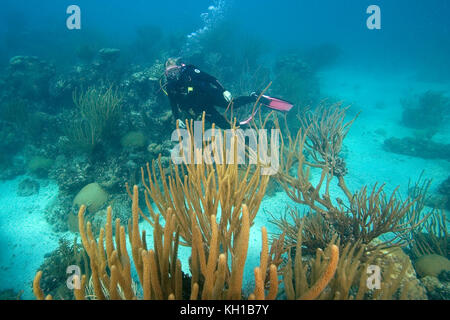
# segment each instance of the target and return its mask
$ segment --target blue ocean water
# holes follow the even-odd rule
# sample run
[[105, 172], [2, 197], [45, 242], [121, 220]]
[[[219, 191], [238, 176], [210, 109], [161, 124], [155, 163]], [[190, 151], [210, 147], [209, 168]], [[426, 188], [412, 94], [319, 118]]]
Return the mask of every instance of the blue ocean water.
[[[58, 247], [60, 238], [72, 239], [78, 234], [69, 227], [74, 198], [85, 185], [98, 182], [109, 195], [101, 210], [111, 203], [123, 208], [124, 220], [130, 203], [123, 183], [139, 183], [141, 166], [168, 152], [173, 122], [167, 116], [171, 106], [159, 83], [164, 71], [161, 67], [168, 57], [177, 57], [216, 77], [235, 96], [261, 90], [272, 80], [270, 94], [293, 102], [298, 108], [314, 107], [324, 100], [350, 105], [346, 120], [361, 112], [346, 137], [341, 153], [348, 171], [345, 177], [348, 188], [354, 192], [363, 187], [386, 183], [385, 190], [389, 195], [397, 186], [403, 199], [408, 198], [408, 186], [421, 176], [432, 181], [429, 191], [431, 200], [425, 203], [426, 209], [436, 208], [447, 220], [450, 201], [450, 25], [448, 18], [450, 3], [446, 0], [416, 1], [360, 0], [320, 1], [226, 0], [168, 1], [136, 0], [132, 2], [89, 0], [66, 1], [36, 0], [3, 0], [0, 12], [0, 172], [0, 290], [9, 298], [35, 299], [30, 286], [36, 273]], [[124, 104], [110, 136], [103, 136], [97, 145], [87, 152], [70, 148], [72, 125], [78, 115], [73, 96], [89, 87], [119, 87]], [[275, 233], [268, 212], [281, 216], [287, 205], [298, 206], [280, 187], [275, 186], [262, 202], [253, 226], [244, 280], [250, 288], [253, 284], [253, 269], [259, 262], [261, 226], [266, 226]], [[66, 24], [71, 14], [65, 11], [71, 4], [80, 7], [81, 28], [70, 30]], [[184, 271], [188, 273], [189, 249], [181, 248], [180, 253]], [[336, 182], [329, 191], [336, 198], [346, 197]], [[374, 11], [366, 12], [373, 4], [379, 9], [379, 16], [370, 21]], [[312, 184], [319, 182], [320, 175], [312, 174]], [[369, 29], [370, 23], [379, 23], [379, 28]], [[102, 213], [95, 220], [101, 225]], [[427, 297], [436, 297], [428, 290]]]

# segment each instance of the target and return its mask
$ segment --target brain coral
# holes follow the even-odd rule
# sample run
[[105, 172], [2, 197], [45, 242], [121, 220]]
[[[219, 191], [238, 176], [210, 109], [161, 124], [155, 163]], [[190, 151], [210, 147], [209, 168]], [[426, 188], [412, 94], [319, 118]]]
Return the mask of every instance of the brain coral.
[[415, 263], [417, 273], [422, 277], [431, 276], [438, 277], [441, 272], [446, 271], [450, 271], [450, 261], [446, 258], [440, 255], [434, 254], [422, 255]]
[[90, 213], [94, 213], [98, 211], [104, 204], [108, 198], [108, 193], [102, 189], [98, 183], [91, 183], [82, 188], [75, 198], [73, 202], [74, 205], [80, 206], [84, 204], [87, 208]]

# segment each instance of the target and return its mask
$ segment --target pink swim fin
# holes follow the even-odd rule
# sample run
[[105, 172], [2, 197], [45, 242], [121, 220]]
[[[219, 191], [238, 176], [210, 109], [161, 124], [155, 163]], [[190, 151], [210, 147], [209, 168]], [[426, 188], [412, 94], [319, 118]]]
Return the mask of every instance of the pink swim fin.
[[[279, 111], [288, 112], [292, 109], [294, 105], [291, 103], [287, 101], [272, 97], [263, 95], [260, 100], [261, 105], [263, 105], [269, 108]], [[244, 125], [249, 123], [253, 118], [256, 114], [260, 108], [261, 107], [258, 107], [249, 118], [245, 120], [240, 122], [240, 125]]]
[[288, 112], [289, 111], [293, 108], [293, 104], [287, 101], [272, 97], [263, 95], [261, 100], [260, 102], [264, 105], [270, 108], [275, 110]]

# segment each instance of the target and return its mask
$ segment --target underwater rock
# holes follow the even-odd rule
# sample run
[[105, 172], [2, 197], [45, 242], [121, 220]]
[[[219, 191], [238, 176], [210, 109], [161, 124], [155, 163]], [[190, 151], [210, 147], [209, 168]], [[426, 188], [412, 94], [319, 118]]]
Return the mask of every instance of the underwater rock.
[[17, 191], [17, 195], [21, 197], [26, 197], [34, 195], [39, 193], [40, 185], [38, 181], [28, 178], [26, 178], [19, 183]]
[[175, 120], [172, 115], [172, 111], [166, 111], [158, 115], [151, 111], [147, 112], [143, 112], [142, 115], [143, 123], [144, 121], [145, 131], [148, 135], [151, 142], [160, 144], [165, 146], [162, 148], [166, 149], [166, 146], [175, 145], [171, 143], [171, 137], [172, 131], [167, 128], [175, 128]]
[[112, 63], [116, 61], [120, 55], [120, 49], [108, 48], [104, 48], [99, 50], [98, 54], [101, 61], [101, 62], [106, 63]]
[[164, 143], [160, 144], [156, 143], [152, 143], [147, 147], [147, 151], [149, 152], [151, 158], [157, 159], [160, 154], [164, 156], [170, 156], [171, 152], [173, 148], [173, 143], [170, 141], [165, 141]]
[[443, 271], [439, 274], [438, 279], [442, 282], [450, 282], [450, 271]]
[[441, 183], [438, 188], [438, 192], [445, 195], [450, 195], [450, 175], [446, 180]]
[[47, 176], [49, 171], [52, 167], [54, 163], [55, 162], [51, 159], [45, 157], [39, 156], [34, 156], [29, 160], [28, 165], [28, 169], [29, 169], [31, 173], [35, 174], [40, 177], [45, 177]]
[[131, 131], [126, 134], [121, 140], [121, 144], [124, 149], [137, 149], [142, 148], [145, 146], [146, 142], [146, 138], [143, 132], [139, 131]]
[[92, 173], [93, 169], [91, 164], [88, 161], [86, 157], [82, 156], [71, 158], [63, 156], [58, 156], [56, 159], [56, 163], [53, 169], [49, 172], [49, 177], [56, 180], [59, 187], [60, 192], [66, 194], [70, 194], [78, 192], [81, 188], [87, 184], [92, 177]]
[[430, 194], [425, 200], [425, 205], [429, 207], [440, 209], [449, 209], [450, 207], [450, 198], [445, 195], [434, 194]]
[[442, 200], [442, 207], [448, 210], [450, 210], [450, 175], [446, 180], [441, 183], [438, 188], [438, 192], [442, 195], [441, 202]]
[[153, 157], [157, 157], [162, 151], [162, 146], [160, 144], [154, 143], [152, 143], [148, 145], [147, 150], [152, 156]]
[[405, 155], [423, 158], [428, 159], [445, 159], [450, 162], [450, 144], [443, 144], [434, 142], [429, 140], [407, 137], [399, 139], [400, 138], [391, 137], [393, 138], [386, 139], [383, 146], [386, 151]]
[[450, 300], [450, 283], [448, 282], [442, 282], [437, 278], [433, 276], [427, 276], [421, 279], [421, 280], [427, 291], [428, 297], [432, 300]]
[[63, 104], [70, 105], [71, 101], [73, 101], [72, 95], [73, 91], [76, 87], [76, 83], [71, 75], [72, 74], [62, 74], [55, 77], [50, 81], [49, 88], [49, 93], [52, 98], [58, 102]]
[[45, 219], [52, 227], [55, 232], [67, 232], [69, 228], [68, 223], [69, 215], [74, 213], [73, 209], [72, 211], [73, 196], [65, 195], [60, 193], [60, 194], [50, 201], [46, 207], [44, 213]]
[[[120, 219], [122, 221], [128, 221], [131, 217], [131, 212], [129, 209], [131, 205], [131, 200], [127, 194], [121, 193], [123, 194], [115, 195], [111, 196], [111, 200], [110, 202], [114, 203], [112, 213], [112, 220]], [[91, 223], [93, 233], [98, 234], [101, 228], [105, 226], [107, 217], [107, 209], [105, 208], [99, 210], [92, 215], [85, 215], [85, 221]], [[78, 212], [73, 211], [67, 214], [66, 219], [67, 226], [66, 227], [69, 231], [74, 233], [79, 232], [78, 225]], [[116, 230], [113, 227], [113, 236]]]
[[72, 67], [71, 69], [52, 78], [49, 85], [49, 94], [55, 102], [61, 105], [71, 105], [73, 102], [73, 94], [74, 90], [82, 90], [82, 88], [88, 88], [92, 86], [99, 85], [103, 76], [104, 70], [99, 70], [93, 63], [88, 65], [77, 65]]
[[[393, 248], [391, 249], [381, 250], [384, 255], [377, 264], [383, 269], [381, 270], [387, 270], [389, 265], [393, 263], [393, 271], [392, 278], [396, 279], [401, 272], [403, 264], [406, 258], [408, 261], [407, 266], [407, 270], [405, 274], [401, 284], [401, 288], [405, 287], [406, 283], [408, 284], [406, 298], [413, 300], [428, 300], [425, 288], [418, 278], [408, 255], [400, 248]], [[375, 243], [380, 240], [374, 240]]]
[[441, 92], [430, 90], [420, 95], [408, 97], [402, 100], [401, 103], [403, 108], [402, 119], [402, 123], [406, 126], [411, 128], [432, 130], [430, 131], [431, 137], [443, 125], [445, 124], [449, 114], [450, 114], [450, 99]]
[[141, 105], [144, 104], [150, 105], [150, 107], [156, 104], [158, 100], [164, 101], [166, 99], [156, 92], [161, 92], [160, 83], [161, 76], [164, 74], [165, 67], [163, 62], [157, 60], [151, 67], [147, 67], [138, 65], [134, 66], [131, 71], [132, 73], [121, 82], [121, 86], [124, 90], [126, 100], [142, 106], [138, 109], [143, 110], [150, 109]]
[[48, 96], [49, 82], [56, 72], [54, 66], [34, 56], [16, 56], [10, 59], [6, 79], [7, 89], [12, 97], [17, 97], [17, 96], [35, 101], [36, 100], [45, 100]]
[[423, 277], [428, 276], [438, 277], [441, 272], [446, 272], [450, 271], [450, 261], [446, 258], [440, 255], [434, 254], [427, 254], [429, 255], [424, 255], [418, 258], [415, 263], [416, 270], [419, 276]]
[[79, 207], [82, 205], [86, 205], [87, 209], [90, 213], [95, 213], [104, 205], [108, 198], [108, 193], [102, 189], [102, 187], [97, 183], [91, 183], [84, 187], [76, 196], [72, 204]]

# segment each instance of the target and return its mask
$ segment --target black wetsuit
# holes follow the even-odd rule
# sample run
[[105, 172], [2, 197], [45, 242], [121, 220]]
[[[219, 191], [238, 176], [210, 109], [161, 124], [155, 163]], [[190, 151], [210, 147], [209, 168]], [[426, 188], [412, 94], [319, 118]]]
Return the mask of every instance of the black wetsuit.
[[[185, 120], [181, 117], [182, 112], [187, 112], [192, 116], [196, 118], [205, 111], [207, 121], [212, 122], [222, 128], [229, 127], [229, 122], [215, 109], [215, 105], [222, 108], [227, 108], [229, 103], [224, 96], [225, 89], [216, 78], [206, 73], [201, 71], [192, 65], [186, 65], [181, 67], [177, 77], [174, 79], [168, 79], [167, 86], [167, 92], [171, 104], [173, 115], [176, 119]], [[244, 105], [255, 102], [257, 98], [254, 94], [253, 96], [243, 96], [233, 99], [233, 108], [238, 108]]]

